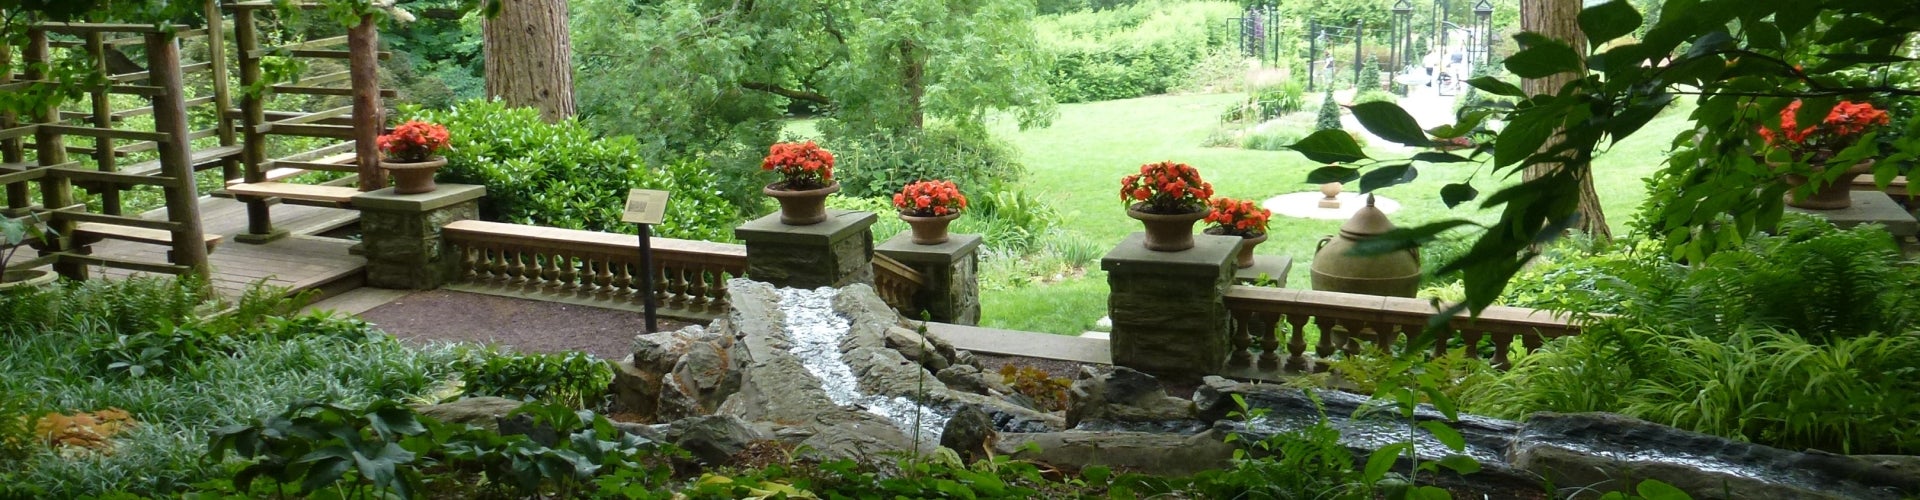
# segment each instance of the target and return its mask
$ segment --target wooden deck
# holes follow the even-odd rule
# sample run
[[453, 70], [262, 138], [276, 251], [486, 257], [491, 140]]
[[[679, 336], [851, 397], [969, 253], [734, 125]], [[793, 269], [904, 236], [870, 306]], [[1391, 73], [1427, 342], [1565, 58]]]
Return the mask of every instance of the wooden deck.
[[[360, 285], [366, 262], [363, 257], [349, 254], [348, 248], [357, 243], [351, 240], [321, 237], [317, 235], [358, 221], [359, 213], [354, 210], [286, 205], [272, 206], [275, 227], [288, 230], [291, 236], [265, 244], [251, 244], [235, 241], [234, 237], [245, 232], [247, 214], [244, 204], [228, 198], [200, 197], [200, 208], [205, 234], [225, 236], [225, 240], [209, 256], [213, 287], [225, 296], [236, 297], [253, 283], [264, 281], [268, 285], [288, 288], [294, 291], [320, 289], [324, 296]], [[159, 263], [166, 262], [167, 246], [109, 240], [92, 245], [94, 255]], [[142, 273], [96, 267], [92, 276], [114, 279]], [[145, 219], [164, 219], [164, 208], [142, 214]]]

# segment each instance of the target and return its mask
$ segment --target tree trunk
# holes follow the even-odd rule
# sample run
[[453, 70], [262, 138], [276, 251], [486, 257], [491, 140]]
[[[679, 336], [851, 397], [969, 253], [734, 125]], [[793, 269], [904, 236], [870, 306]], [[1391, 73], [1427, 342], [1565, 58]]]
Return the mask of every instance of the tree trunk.
[[906, 93], [908, 110], [907, 125], [910, 129], [917, 130], [923, 128], [924, 122], [924, 112], [923, 99], [925, 90], [924, 77], [924, 63], [914, 43], [910, 40], [900, 42], [899, 49], [903, 71], [902, 78], [903, 89]]
[[484, 21], [484, 50], [486, 95], [501, 98], [507, 105], [537, 108], [546, 121], [557, 121], [575, 115], [571, 67], [571, 49], [567, 18], [567, 2], [563, 0], [503, 0], [498, 16]]
[[[1577, 16], [1582, 7], [1582, 0], [1521, 0], [1521, 28], [1565, 43], [1584, 54], [1587, 43], [1577, 23]], [[1522, 178], [1527, 181], [1543, 177], [1561, 168], [1574, 168], [1580, 183], [1578, 210], [1582, 218], [1575, 227], [1602, 241], [1610, 239], [1611, 234], [1595, 190], [1589, 165], [1540, 164], [1527, 167]], [[1521, 87], [1529, 95], [1557, 93], [1562, 87], [1580, 76], [1574, 73], [1561, 73], [1541, 78], [1524, 80]], [[1557, 132], [1542, 148], [1551, 148], [1562, 139]]]

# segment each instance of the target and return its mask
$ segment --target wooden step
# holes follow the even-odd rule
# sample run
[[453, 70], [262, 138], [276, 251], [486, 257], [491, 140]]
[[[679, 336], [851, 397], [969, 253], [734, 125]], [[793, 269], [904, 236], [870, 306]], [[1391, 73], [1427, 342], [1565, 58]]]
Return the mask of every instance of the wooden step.
[[227, 188], [229, 192], [238, 197], [271, 198], [279, 198], [288, 203], [301, 202], [320, 204], [324, 206], [345, 207], [350, 206], [352, 197], [360, 193], [357, 188], [341, 186], [306, 185], [275, 182], [233, 184]]
[[[169, 231], [154, 229], [89, 222], [75, 224], [74, 234], [83, 238], [93, 237], [162, 245], [171, 245], [173, 241], [173, 234]], [[203, 239], [209, 251], [213, 250], [224, 238], [218, 234], [204, 234]]]
[[[234, 145], [193, 151], [190, 157], [191, 170], [198, 171], [228, 158], [240, 155], [243, 150], [242, 146]], [[156, 159], [124, 166], [118, 169], [119, 172], [134, 175], [152, 175], [159, 174], [161, 169], [160, 160]]]

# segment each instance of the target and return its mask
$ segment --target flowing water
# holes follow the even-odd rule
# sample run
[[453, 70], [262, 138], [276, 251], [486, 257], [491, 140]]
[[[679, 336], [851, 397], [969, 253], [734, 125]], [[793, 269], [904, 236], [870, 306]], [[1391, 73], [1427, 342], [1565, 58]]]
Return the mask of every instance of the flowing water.
[[[823, 391], [836, 405], [860, 409], [887, 419], [919, 442], [937, 443], [948, 418], [942, 411], [922, 405], [904, 397], [867, 394], [860, 389], [858, 381], [850, 366], [841, 358], [840, 344], [850, 330], [849, 318], [833, 310], [832, 301], [839, 291], [825, 287], [813, 290], [779, 288], [780, 306], [786, 318], [785, 329], [793, 344], [792, 352], [809, 372], [820, 380]], [[929, 379], [930, 385], [939, 383]]]

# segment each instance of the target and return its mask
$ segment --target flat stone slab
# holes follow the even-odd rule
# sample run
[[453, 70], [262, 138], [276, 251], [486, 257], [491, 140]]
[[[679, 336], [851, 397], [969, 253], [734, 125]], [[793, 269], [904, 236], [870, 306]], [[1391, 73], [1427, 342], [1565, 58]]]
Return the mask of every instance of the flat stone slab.
[[[1223, 262], [1236, 252], [1242, 239], [1238, 236], [1223, 236], [1203, 234], [1194, 234], [1195, 246], [1189, 249], [1175, 252], [1168, 252], [1149, 250], [1144, 246], [1144, 232], [1135, 232], [1130, 234], [1102, 259], [1101, 269], [1111, 272], [1123, 268], [1144, 268], [1152, 271], [1184, 274], [1217, 272]], [[1141, 271], [1128, 269], [1133, 272]]]
[[373, 210], [407, 212], [421, 212], [445, 207], [483, 197], [486, 191], [483, 185], [439, 184], [436, 190], [427, 193], [409, 194], [396, 194], [393, 187], [361, 193], [352, 197], [352, 203], [355, 208], [366, 210]]
[[1882, 191], [1870, 191], [1856, 190], [1850, 192], [1852, 207], [1835, 210], [1816, 210], [1792, 207], [1786, 207], [1787, 211], [1824, 217], [1837, 227], [1844, 229], [1867, 223], [1876, 223], [1884, 225], [1887, 231], [1897, 238], [1911, 238], [1920, 232], [1920, 221], [1893, 200], [1891, 196]]
[[912, 235], [909, 231], [900, 233], [875, 247], [875, 251], [905, 263], [914, 263], [923, 262], [944, 264], [951, 263], [955, 257], [972, 251], [982, 243], [983, 236], [975, 234], [950, 234], [947, 242], [936, 245], [920, 245], [912, 242]]
[[788, 225], [780, 222], [778, 212], [744, 223], [735, 229], [736, 237], [751, 242], [778, 243], [797, 243], [823, 245], [857, 234], [877, 221], [877, 216], [870, 212], [834, 209], [828, 209], [828, 219], [818, 224], [799, 226]]
[[1292, 258], [1287, 256], [1269, 255], [1255, 255], [1255, 262], [1253, 266], [1235, 270], [1235, 284], [1257, 284], [1263, 274], [1269, 279], [1275, 282], [1267, 286], [1285, 288], [1292, 263]]

